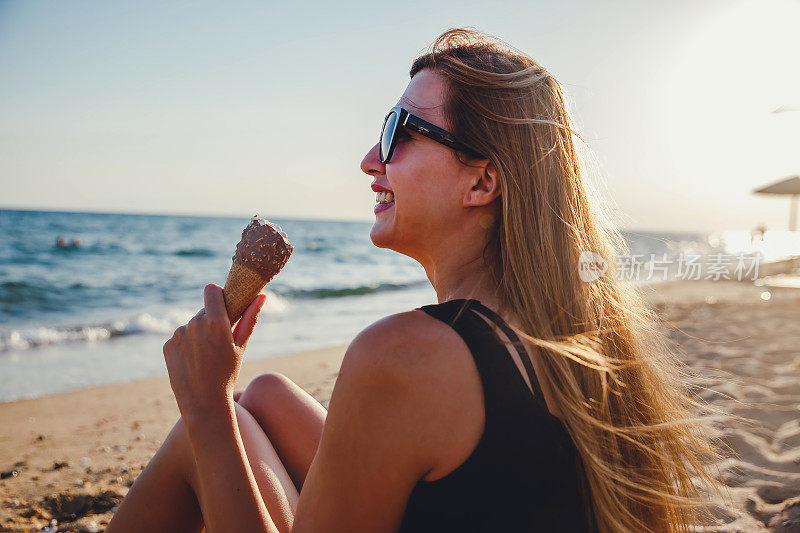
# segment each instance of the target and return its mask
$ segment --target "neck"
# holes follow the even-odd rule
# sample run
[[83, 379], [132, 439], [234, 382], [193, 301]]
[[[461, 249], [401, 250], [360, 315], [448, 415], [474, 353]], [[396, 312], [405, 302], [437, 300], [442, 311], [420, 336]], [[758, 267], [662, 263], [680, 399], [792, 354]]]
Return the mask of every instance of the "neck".
[[483, 251], [482, 246], [479, 250], [466, 248], [462, 248], [460, 253], [452, 253], [448, 250], [423, 264], [428, 278], [436, 292], [439, 303], [455, 299], [476, 299], [488, 307], [497, 309], [498, 299], [491, 282], [490, 269], [483, 257]]

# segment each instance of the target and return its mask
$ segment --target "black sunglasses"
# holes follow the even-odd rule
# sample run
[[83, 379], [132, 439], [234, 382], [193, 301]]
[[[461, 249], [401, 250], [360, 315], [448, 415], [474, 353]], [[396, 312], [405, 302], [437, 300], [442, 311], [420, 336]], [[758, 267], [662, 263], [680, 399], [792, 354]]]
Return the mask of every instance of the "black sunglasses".
[[456, 140], [451, 133], [409, 113], [406, 109], [396, 106], [391, 109], [385, 118], [379, 141], [379, 161], [384, 164], [390, 162], [396, 143], [397, 138], [395, 134], [400, 127], [405, 127], [437, 142], [455, 150], [469, 153], [479, 157], [483, 157], [474, 150]]

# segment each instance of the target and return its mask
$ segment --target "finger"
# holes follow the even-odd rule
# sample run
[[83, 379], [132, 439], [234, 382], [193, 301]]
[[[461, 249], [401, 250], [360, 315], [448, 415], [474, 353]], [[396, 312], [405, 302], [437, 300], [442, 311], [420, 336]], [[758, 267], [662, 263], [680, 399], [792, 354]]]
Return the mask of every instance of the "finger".
[[173, 334], [173, 338], [177, 339], [178, 338], [182, 337], [185, 333], [186, 329], [186, 325], [182, 325], [177, 328], [176, 329]]
[[266, 299], [266, 295], [260, 293], [245, 311], [239, 320], [233, 333], [234, 343], [238, 346], [244, 348], [255, 327], [260, 310]]
[[233, 334], [234, 343], [238, 346], [242, 347], [246, 347], [247, 342], [252, 333], [257, 322], [259, 312], [266, 299], [266, 295], [259, 294], [251, 303], [237, 322]]
[[205, 314], [209, 320], [227, 323], [229, 331], [231, 326], [227, 314], [224, 301], [222, 287], [215, 284], [207, 284], [204, 290], [204, 306]]
[[198, 326], [198, 322], [203, 321], [206, 315], [205, 310], [201, 308], [192, 319], [190, 319], [186, 326], [188, 327], [186, 328], [194, 330]]

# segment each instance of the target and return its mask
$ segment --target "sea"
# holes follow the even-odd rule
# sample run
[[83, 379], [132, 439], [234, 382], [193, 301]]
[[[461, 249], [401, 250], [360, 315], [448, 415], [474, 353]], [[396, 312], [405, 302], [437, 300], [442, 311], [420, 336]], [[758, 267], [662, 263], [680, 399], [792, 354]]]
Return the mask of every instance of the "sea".
[[[224, 284], [235, 246], [250, 218], [0, 210], [0, 402], [167, 374], [161, 348], [176, 328], [188, 321], [203, 305], [203, 287], [208, 283]], [[245, 359], [258, 359], [350, 342], [359, 331], [384, 316], [437, 301], [422, 267], [412, 259], [389, 250], [376, 248], [368, 238], [372, 222], [281, 219], [265, 216], [285, 229], [295, 248], [285, 268], [268, 284], [259, 322], [249, 342]], [[720, 248], [719, 237], [701, 233], [623, 232], [632, 253], [674, 254], [685, 251], [710, 252]], [[55, 245], [60, 236], [65, 246]]]

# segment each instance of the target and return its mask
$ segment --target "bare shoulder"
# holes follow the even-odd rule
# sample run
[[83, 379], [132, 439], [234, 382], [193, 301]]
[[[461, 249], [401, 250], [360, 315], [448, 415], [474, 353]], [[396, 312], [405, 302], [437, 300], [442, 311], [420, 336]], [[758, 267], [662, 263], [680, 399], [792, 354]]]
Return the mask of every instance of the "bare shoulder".
[[350, 384], [343, 387], [354, 394], [361, 394], [365, 388], [376, 388], [369, 396], [374, 398], [386, 395], [393, 408], [405, 411], [406, 430], [417, 436], [418, 450], [426, 466], [426, 479], [436, 479], [441, 473], [448, 472], [463, 460], [474, 447], [483, 429], [483, 394], [480, 375], [467, 345], [461, 337], [452, 327], [419, 309], [388, 316], [368, 326], [353, 340], [346, 353], [339, 377]]
[[459, 336], [448, 326], [420, 311], [415, 310], [386, 317], [365, 328], [349, 345], [333, 390], [321, 440], [299, 498], [295, 521], [296, 531], [343, 530], [375, 531], [396, 530], [399, 526], [408, 498], [418, 480], [441, 468], [444, 460], [452, 464], [453, 459], [448, 454], [452, 446], [453, 432], [464, 433], [464, 419], [474, 405], [464, 406], [473, 396], [460, 394], [462, 389], [472, 387], [480, 406], [480, 381], [465, 384], [463, 365], [452, 364], [460, 358], [469, 358], [468, 350]]
[[[467, 346], [463, 340], [452, 327], [420, 310], [413, 310], [388, 316], [375, 322], [360, 332], [348, 347], [340, 371], [340, 379], [349, 372], [355, 372], [363, 379], [385, 379], [397, 384], [409, 395], [408, 405], [412, 408], [425, 404], [427, 408], [423, 416], [435, 417], [434, 424], [443, 416], [447, 416], [449, 407], [452, 403], [450, 395], [463, 393], [465, 387], [480, 390], [480, 379]], [[438, 402], [438, 408], [432, 408], [431, 402]]]
[[367, 364], [388, 370], [396, 370], [411, 376], [415, 371], [423, 371], [431, 365], [440, 364], [450, 351], [459, 347], [461, 339], [449, 326], [419, 310], [413, 310], [387, 316], [375, 322], [360, 332], [351, 343], [345, 356], [345, 362], [350, 358], [349, 364]]

